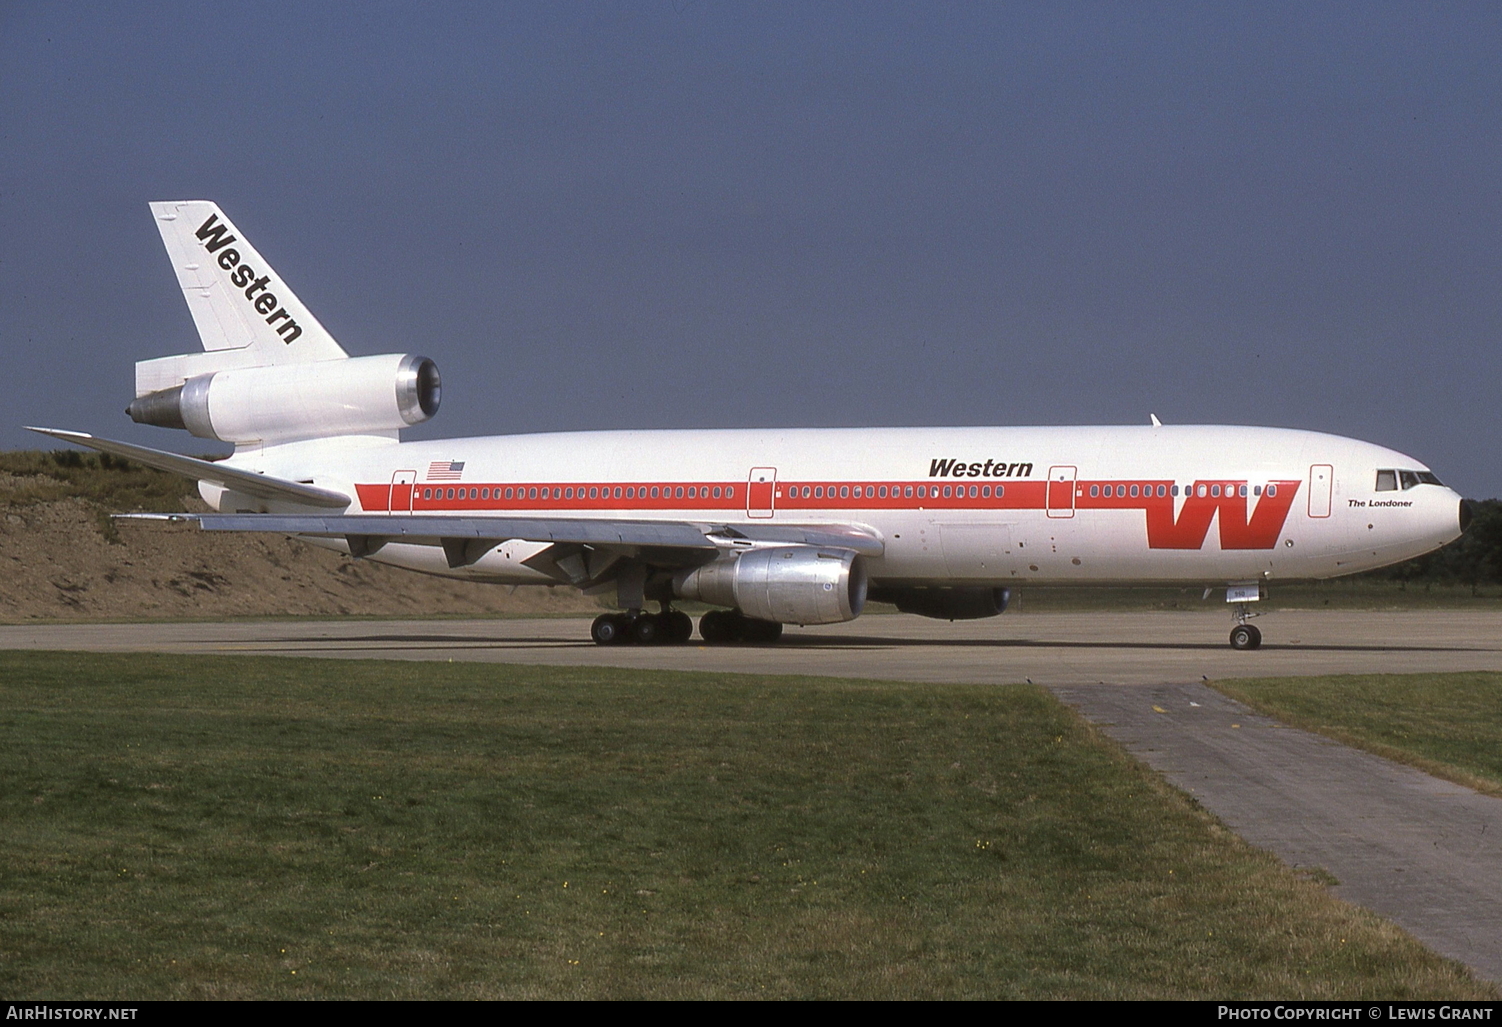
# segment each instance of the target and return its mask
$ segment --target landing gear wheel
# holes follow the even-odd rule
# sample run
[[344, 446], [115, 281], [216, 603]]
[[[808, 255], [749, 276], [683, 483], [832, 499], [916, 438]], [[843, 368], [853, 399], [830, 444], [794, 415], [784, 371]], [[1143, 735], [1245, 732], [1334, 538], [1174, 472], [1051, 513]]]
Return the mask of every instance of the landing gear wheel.
[[705, 642], [711, 644], [718, 644], [734, 640], [734, 632], [730, 622], [731, 615], [723, 611], [714, 610], [707, 613], [701, 617], [699, 625], [700, 635]]
[[632, 628], [632, 634], [636, 642], [645, 645], [657, 644], [666, 640], [664, 626], [657, 616], [647, 614], [643, 614], [637, 617]]
[[694, 625], [692, 619], [686, 614], [680, 611], [671, 611], [663, 616], [666, 626], [666, 636], [668, 641], [677, 644], [688, 642], [692, 637]]
[[780, 638], [783, 631], [783, 625], [778, 622], [768, 621], [746, 618], [743, 622], [742, 637], [744, 641], [764, 644], [777, 642]]
[[627, 622], [617, 614], [602, 614], [593, 621], [591, 629], [591, 638], [598, 645], [610, 645], [619, 644], [625, 641], [627, 637]]
[[1245, 651], [1258, 649], [1262, 641], [1261, 633], [1255, 626], [1242, 624], [1234, 627], [1230, 635], [1230, 644], [1234, 649]]

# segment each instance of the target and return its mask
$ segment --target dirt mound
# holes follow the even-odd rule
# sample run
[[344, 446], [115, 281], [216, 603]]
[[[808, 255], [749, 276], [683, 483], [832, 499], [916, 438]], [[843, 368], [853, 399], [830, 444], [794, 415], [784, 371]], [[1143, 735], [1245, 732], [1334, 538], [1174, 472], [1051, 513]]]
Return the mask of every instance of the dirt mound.
[[[0, 474], [0, 621], [12, 623], [36, 620], [109, 620], [286, 616], [477, 616], [598, 612], [599, 604], [567, 587], [518, 589], [442, 579], [356, 560], [279, 536], [207, 533], [190, 524], [119, 522], [112, 528], [106, 507], [82, 495], [48, 498], [53, 483], [47, 476]], [[184, 497], [178, 509], [205, 510], [197, 497]]]

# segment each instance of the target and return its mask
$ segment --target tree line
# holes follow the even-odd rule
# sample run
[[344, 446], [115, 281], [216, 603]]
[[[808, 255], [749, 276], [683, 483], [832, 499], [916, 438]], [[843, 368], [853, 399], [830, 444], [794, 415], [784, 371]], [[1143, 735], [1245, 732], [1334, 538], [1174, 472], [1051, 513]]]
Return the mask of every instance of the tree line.
[[1474, 589], [1482, 585], [1502, 584], [1502, 499], [1470, 500], [1474, 518], [1466, 533], [1453, 542], [1427, 555], [1386, 568], [1368, 573], [1366, 577], [1392, 580], [1470, 585]]

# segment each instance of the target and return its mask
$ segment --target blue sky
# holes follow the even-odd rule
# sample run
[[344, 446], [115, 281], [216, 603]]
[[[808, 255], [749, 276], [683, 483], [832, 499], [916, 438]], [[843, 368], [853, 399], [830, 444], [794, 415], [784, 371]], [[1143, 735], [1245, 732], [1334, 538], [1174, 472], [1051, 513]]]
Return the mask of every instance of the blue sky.
[[1411, 452], [1468, 496], [1502, 495], [1502, 8], [1495, 4], [742, 4], [708, 3], [64, 5], [13, 2], [0, 6], [0, 342], [14, 388], [0, 446], [38, 446], [18, 425], [36, 422], [197, 453], [211, 448], [180, 433], [134, 426], [125, 416], [135, 359], [197, 349], [198, 342], [145, 205], [152, 199], [215, 199], [350, 353], [423, 352], [444, 369], [444, 409], [412, 437], [611, 427], [1137, 423], [1250, 423], [1327, 430]]

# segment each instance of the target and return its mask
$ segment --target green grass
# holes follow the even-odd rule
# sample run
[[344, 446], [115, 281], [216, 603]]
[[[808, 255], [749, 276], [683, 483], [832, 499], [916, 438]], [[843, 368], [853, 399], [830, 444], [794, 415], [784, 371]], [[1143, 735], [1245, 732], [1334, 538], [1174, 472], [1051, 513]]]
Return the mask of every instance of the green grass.
[[1496, 997], [1496, 993], [1372, 915], [1344, 904], [1239, 840], [1040, 690], [486, 665], [0, 652], [0, 993], [18, 998], [1009, 997]]
[[1311, 730], [1493, 795], [1502, 796], [1502, 672], [1337, 676], [1285, 679], [1253, 679], [1213, 682], [1224, 693], [1288, 724]]

